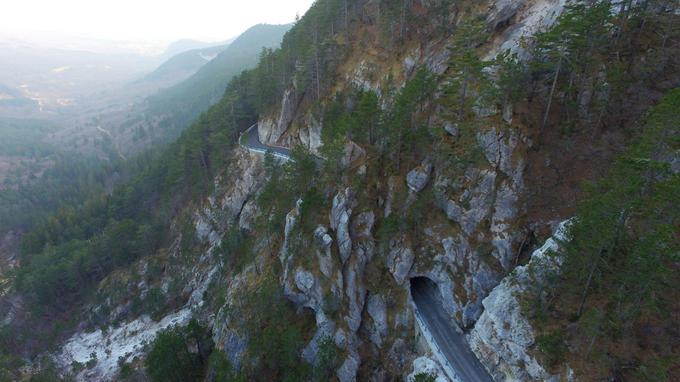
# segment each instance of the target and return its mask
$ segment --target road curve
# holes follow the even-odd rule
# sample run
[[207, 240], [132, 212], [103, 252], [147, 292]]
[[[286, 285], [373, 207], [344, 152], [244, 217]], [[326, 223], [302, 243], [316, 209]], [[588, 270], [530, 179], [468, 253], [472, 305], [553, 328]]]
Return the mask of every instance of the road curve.
[[257, 124], [255, 124], [240, 134], [239, 140], [239, 144], [243, 147], [251, 151], [263, 154], [267, 152], [271, 152], [276, 157], [286, 160], [291, 160], [291, 150], [287, 148], [278, 146], [272, 146], [266, 145], [260, 142], [258, 133]]
[[494, 382], [491, 377], [471, 350], [464, 334], [455, 329], [447, 317], [439, 300], [436, 287], [432, 287], [423, 282], [413, 280], [411, 284], [411, 291], [417, 312], [431, 334], [434, 340], [461, 382]]

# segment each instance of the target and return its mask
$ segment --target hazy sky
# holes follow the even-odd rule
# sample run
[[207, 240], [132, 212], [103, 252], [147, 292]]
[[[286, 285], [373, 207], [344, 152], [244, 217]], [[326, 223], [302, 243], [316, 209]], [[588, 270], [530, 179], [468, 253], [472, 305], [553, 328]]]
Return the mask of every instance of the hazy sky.
[[0, 0], [2, 4], [0, 14], [0, 28], [12, 32], [57, 32], [61, 35], [99, 39], [164, 43], [183, 38], [188, 38], [212, 41], [222, 40], [235, 36], [254, 24], [261, 23], [278, 24], [292, 22], [298, 13], [302, 16], [314, 0], [113, 0]]

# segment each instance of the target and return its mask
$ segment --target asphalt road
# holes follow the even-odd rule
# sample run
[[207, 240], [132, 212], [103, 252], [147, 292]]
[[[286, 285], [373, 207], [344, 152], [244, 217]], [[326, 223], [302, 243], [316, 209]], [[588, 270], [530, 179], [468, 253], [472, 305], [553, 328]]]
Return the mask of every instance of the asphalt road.
[[450, 322], [439, 300], [436, 289], [422, 282], [413, 282], [411, 288], [412, 296], [417, 309], [437, 344], [462, 382], [493, 382], [493, 380], [480, 362], [471, 350], [464, 334], [456, 330]]
[[261, 153], [265, 153], [269, 151], [276, 156], [288, 160], [291, 158], [291, 150], [283, 147], [273, 146], [269, 146], [264, 144], [260, 142], [258, 134], [257, 124], [254, 124], [241, 134], [240, 144], [244, 147], [252, 151]]

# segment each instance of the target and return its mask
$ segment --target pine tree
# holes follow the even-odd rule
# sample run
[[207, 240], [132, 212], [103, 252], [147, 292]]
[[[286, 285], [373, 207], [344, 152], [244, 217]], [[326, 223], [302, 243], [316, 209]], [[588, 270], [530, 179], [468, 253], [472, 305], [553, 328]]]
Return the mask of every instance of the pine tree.
[[448, 85], [445, 91], [450, 104], [457, 105], [456, 110], [459, 121], [466, 120], [469, 107], [469, 95], [474, 91], [481, 95], [489, 90], [491, 83], [484, 69], [491, 66], [491, 62], [482, 60], [476, 52], [476, 48], [487, 40], [488, 36], [485, 30], [486, 26], [482, 20], [464, 20], [454, 33], [452, 44], [448, 48], [451, 53], [449, 61], [449, 78]]

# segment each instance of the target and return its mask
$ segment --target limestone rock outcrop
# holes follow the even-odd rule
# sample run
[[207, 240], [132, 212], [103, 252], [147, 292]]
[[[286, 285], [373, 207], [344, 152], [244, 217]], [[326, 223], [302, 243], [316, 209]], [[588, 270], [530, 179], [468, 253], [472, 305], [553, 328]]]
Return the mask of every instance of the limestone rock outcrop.
[[427, 185], [429, 181], [433, 166], [429, 162], [425, 162], [408, 172], [406, 179], [409, 189], [416, 193], [422, 191]]
[[299, 99], [295, 88], [291, 87], [285, 91], [282, 99], [278, 117], [276, 121], [269, 118], [263, 118], [258, 123], [258, 134], [260, 142], [269, 145], [276, 145], [279, 140], [288, 129], [295, 116], [298, 107]]
[[522, 310], [522, 301], [526, 292], [545, 283], [549, 274], [558, 271], [562, 259], [554, 253], [558, 249], [559, 241], [564, 240], [568, 221], [561, 223], [553, 237], [548, 239], [543, 246], [535, 251], [527, 265], [518, 267], [508, 276], [483, 300], [484, 312], [476, 323], [468, 338], [471, 348], [496, 380], [559, 380], [559, 376], [551, 375], [531, 353], [530, 348], [535, 344], [535, 336], [530, 322]]

